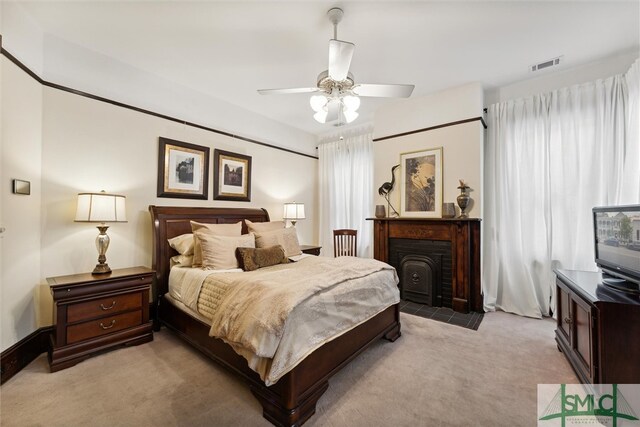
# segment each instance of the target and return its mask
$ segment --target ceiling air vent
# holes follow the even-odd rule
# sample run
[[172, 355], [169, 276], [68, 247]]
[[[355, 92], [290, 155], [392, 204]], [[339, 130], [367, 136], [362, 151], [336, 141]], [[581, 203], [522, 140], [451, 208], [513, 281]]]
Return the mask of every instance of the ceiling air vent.
[[564, 56], [560, 56], [555, 58], [530, 66], [530, 71], [533, 72], [559, 65], [562, 61]]

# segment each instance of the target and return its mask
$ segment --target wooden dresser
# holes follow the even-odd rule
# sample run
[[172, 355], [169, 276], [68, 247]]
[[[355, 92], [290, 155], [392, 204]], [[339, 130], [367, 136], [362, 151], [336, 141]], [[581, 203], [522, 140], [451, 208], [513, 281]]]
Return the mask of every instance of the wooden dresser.
[[135, 345], [153, 340], [152, 324], [149, 320], [149, 294], [154, 272], [144, 266], [124, 269], [117, 269], [108, 274], [94, 275], [89, 273], [47, 278], [54, 301], [54, 327], [49, 354], [49, 364], [52, 372], [70, 367], [94, 354], [122, 345]]
[[593, 384], [617, 384], [640, 383], [640, 314], [640, 296], [611, 289], [602, 285], [601, 273], [569, 270], [555, 270], [557, 290], [557, 319], [556, 340], [559, 350], [563, 352], [578, 376], [581, 382]]

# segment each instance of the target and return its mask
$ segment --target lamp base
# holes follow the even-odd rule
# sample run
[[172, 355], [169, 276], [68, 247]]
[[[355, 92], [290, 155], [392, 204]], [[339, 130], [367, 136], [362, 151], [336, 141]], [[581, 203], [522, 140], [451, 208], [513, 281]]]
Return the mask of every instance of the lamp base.
[[101, 263], [97, 264], [92, 272], [92, 274], [104, 274], [109, 273], [112, 271], [107, 263], [99, 264]]
[[110, 243], [110, 239], [106, 232], [109, 227], [104, 224], [100, 224], [102, 225], [96, 227], [99, 229], [99, 234], [96, 239], [96, 245], [99, 254], [98, 259], [98, 263], [93, 270], [92, 274], [101, 274], [110, 273], [111, 271], [110, 267], [106, 262], [106, 252]]

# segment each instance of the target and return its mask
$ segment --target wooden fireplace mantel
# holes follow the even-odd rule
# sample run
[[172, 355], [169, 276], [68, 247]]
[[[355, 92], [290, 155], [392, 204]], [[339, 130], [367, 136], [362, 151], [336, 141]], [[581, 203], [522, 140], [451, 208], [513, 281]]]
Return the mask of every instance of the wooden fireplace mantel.
[[458, 218], [454, 219], [432, 218], [366, 218], [374, 222], [374, 258], [384, 262], [389, 262], [389, 239], [410, 239], [440, 241], [451, 241], [452, 255], [452, 308], [457, 312], [483, 311], [483, 302], [481, 292], [480, 259], [480, 219], [474, 218]]

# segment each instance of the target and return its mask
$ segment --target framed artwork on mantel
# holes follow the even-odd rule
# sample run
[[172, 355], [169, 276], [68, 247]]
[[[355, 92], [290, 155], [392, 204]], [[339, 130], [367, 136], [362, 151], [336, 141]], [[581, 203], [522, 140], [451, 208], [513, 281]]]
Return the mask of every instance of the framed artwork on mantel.
[[440, 218], [442, 214], [443, 187], [442, 162], [442, 148], [437, 148], [405, 153], [400, 154], [400, 161], [402, 170], [400, 183], [401, 209], [400, 217]]
[[213, 199], [218, 200], [241, 201], [250, 201], [251, 193], [251, 164], [252, 158], [249, 156], [216, 149], [214, 151], [214, 186]]
[[159, 151], [157, 197], [203, 199], [208, 199], [209, 148], [161, 137], [159, 137]]

